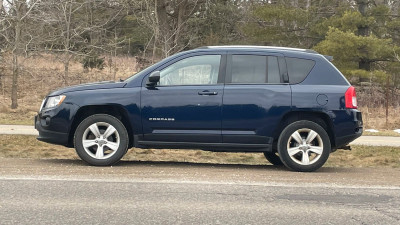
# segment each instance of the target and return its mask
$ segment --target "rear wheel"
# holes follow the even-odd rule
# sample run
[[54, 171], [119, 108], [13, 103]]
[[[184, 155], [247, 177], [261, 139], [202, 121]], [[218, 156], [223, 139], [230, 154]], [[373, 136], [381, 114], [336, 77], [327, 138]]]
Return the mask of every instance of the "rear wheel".
[[129, 141], [127, 130], [120, 120], [112, 116], [104, 114], [98, 114], [85, 118], [77, 128], [75, 132], [74, 142], [76, 151], [80, 158], [91, 165], [100, 166], [106, 166], [115, 164], [123, 157], [127, 150]]
[[276, 165], [283, 165], [283, 164], [277, 152], [264, 152], [264, 155], [265, 157], [271, 164]]
[[307, 120], [302, 120], [288, 125], [282, 132], [278, 141], [278, 150], [279, 156], [285, 166], [293, 170], [303, 172], [310, 172], [319, 169], [328, 159], [331, 149], [330, 139], [325, 129], [318, 124]]

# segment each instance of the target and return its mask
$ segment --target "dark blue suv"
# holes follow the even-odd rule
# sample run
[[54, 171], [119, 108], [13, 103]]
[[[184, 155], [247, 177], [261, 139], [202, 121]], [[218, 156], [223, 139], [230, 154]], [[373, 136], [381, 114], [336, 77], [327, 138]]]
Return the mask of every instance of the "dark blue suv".
[[222, 46], [218, 47], [205, 47], [175, 54], [153, 65], [122, 82], [104, 82], [67, 87], [50, 93], [43, 101], [39, 113], [35, 118], [35, 126], [39, 133], [39, 140], [75, 148], [81, 159], [92, 165], [102, 166], [111, 165], [118, 162], [131, 147], [150, 148], [178, 148], [238, 152], [263, 152], [268, 161], [276, 165], [283, 164], [294, 171], [313, 171], [321, 167], [326, 161], [330, 153], [337, 149], [342, 148], [362, 134], [363, 127], [361, 113], [357, 110], [356, 91], [338, 70], [330, 63], [329, 58], [311, 50], [273, 47], [238, 46]]

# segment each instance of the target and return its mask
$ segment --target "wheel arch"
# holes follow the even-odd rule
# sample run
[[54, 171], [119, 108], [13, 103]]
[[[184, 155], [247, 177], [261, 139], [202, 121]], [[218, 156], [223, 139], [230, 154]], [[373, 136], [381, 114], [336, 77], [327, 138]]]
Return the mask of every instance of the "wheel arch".
[[275, 129], [274, 134], [274, 145], [275, 145], [281, 133], [285, 127], [294, 122], [301, 120], [306, 120], [314, 122], [318, 124], [326, 130], [328, 134], [331, 144], [331, 145], [333, 149], [336, 145], [335, 141], [334, 126], [329, 115], [324, 112], [316, 111], [291, 111], [284, 115], [281, 120], [279, 124], [281, 124]]
[[123, 106], [114, 104], [116, 105], [90, 105], [84, 106], [79, 108], [73, 119], [70, 131], [69, 130], [68, 144], [71, 148], [73, 146], [73, 142], [74, 134], [77, 128], [82, 121], [86, 118], [92, 115], [99, 114], [105, 114], [113, 116], [121, 121], [125, 127], [128, 133], [129, 137], [129, 148], [133, 146], [133, 135], [134, 135], [130, 120], [127, 112]]

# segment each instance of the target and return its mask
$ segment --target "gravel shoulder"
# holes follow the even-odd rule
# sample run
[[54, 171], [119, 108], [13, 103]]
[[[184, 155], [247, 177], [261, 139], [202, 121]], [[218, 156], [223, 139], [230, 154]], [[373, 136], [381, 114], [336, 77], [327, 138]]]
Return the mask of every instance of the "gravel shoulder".
[[38, 135], [38, 131], [33, 127], [35, 126], [25, 125], [0, 125], [0, 134], [4, 134], [19, 135]]

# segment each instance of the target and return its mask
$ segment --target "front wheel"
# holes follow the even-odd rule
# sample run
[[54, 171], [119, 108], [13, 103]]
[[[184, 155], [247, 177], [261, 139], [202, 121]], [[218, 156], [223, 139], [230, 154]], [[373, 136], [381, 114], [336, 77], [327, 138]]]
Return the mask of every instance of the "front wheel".
[[278, 140], [278, 153], [284, 165], [292, 170], [302, 172], [310, 172], [319, 169], [328, 159], [331, 149], [331, 145], [329, 137], [325, 129], [318, 124], [307, 120], [301, 120], [288, 125], [282, 132]]
[[76, 151], [80, 158], [91, 165], [100, 166], [108, 166], [117, 163], [124, 155], [127, 151], [128, 147], [129, 139], [127, 131], [124, 125], [116, 118], [112, 116], [104, 114], [96, 114], [84, 119], [77, 128], [75, 132], [74, 141]]

